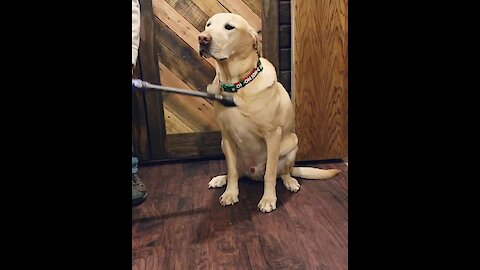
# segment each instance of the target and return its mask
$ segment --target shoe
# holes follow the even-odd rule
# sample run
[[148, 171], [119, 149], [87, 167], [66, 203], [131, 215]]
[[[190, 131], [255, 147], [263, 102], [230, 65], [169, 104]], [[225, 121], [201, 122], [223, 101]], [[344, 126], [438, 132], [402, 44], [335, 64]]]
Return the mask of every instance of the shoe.
[[134, 207], [138, 206], [143, 203], [146, 199], [147, 195], [146, 188], [142, 181], [138, 176], [139, 175], [136, 174], [132, 175], [132, 207]]

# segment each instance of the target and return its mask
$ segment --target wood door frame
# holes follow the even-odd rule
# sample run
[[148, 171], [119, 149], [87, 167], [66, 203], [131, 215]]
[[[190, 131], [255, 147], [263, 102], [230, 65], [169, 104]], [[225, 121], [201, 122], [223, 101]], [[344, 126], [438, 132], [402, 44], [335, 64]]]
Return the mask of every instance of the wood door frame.
[[[134, 97], [133, 101], [136, 106], [143, 109], [144, 118], [139, 117], [146, 125], [146, 139], [142, 140], [135, 150], [139, 155], [140, 160], [151, 160], [164, 159], [167, 157], [166, 146], [166, 133], [164, 121], [163, 101], [161, 93], [157, 91], [144, 91]], [[152, 4], [152, 0], [139, 0], [140, 6], [141, 22], [139, 51], [137, 68], [139, 69], [140, 76], [142, 80], [155, 84], [160, 84], [160, 77], [157, 54], [154, 47], [155, 28]], [[137, 149], [144, 149], [143, 153]], [[148, 155], [146, 152], [148, 149]]]
[[[155, 91], [148, 91], [133, 95], [133, 110], [138, 114], [132, 125], [143, 127], [147, 134], [143, 134], [143, 139], [135, 139], [137, 146], [135, 150], [139, 153], [140, 161], [146, 164], [154, 164], [171, 160], [186, 159], [193, 159], [205, 157], [214, 158], [223, 156], [220, 145], [221, 139], [220, 131], [210, 132], [179, 134], [166, 134], [162, 93]], [[156, 26], [152, 6], [152, 0], [139, 0], [141, 11], [141, 33], [139, 51], [139, 62], [137, 66], [141, 79], [155, 84], [161, 84], [157, 53], [155, 44]], [[278, 75], [279, 67], [279, 47], [278, 0], [262, 0], [262, 46], [263, 56], [271, 61], [276, 68]], [[142, 128], [137, 128], [136, 132], [141, 132]]]

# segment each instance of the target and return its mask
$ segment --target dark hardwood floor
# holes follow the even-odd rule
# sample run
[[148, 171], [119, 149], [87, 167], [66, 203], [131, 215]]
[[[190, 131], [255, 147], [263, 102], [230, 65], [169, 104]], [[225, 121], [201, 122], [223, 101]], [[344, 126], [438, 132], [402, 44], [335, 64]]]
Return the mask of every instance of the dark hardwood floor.
[[226, 172], [225, 160], [208, 161], [161, 165], [140, 168], [139, 174], [146, 184], [149, 193], [147, 202], [132, 210], [133, 219], [132, 224], [132, 269], [320, 269], [347, 269], [348, 245], [348, 167], [343, 163], [312, 165], [319, 168], [335, 168], [343, 170], [336, 178], [321, 181], [298, 179], [301, 187], [297, 193], [292, 193], [285, 189], [281, 181], [277, 179], [277, 210], [264, 215], [256, 208], [263, 191], [263, 183], [243, 178], [239, 182], [239, 202], [233, 206], [221, 206], [218, 199], [226, 188], [208, 189], [207, 185], [212, 177]]

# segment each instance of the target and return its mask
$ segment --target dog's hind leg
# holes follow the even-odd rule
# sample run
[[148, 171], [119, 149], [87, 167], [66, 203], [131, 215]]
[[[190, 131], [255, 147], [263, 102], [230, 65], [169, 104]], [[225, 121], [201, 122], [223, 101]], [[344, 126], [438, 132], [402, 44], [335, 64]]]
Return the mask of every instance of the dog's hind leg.
[[298, 146], [295, 146], [295, 148], [289, 152], [286, 156], [282, 157], [279, 162], [279, 166], [282, 165], [279, 169], [279, 174], [282, 180], [284, 185], [289, 191], [296, 192], [300, 189], [300, 185], [298, 182], [295, 178], [291, 177], [290, 173], [293, 167], [295, 160], [296, 154], [298, 150]]
[[296, 179], [292, 177], [290, 173], [293, 167], [295, 160], [296, 154], [298, 150], [297, 143], [298, 145], [298, 139], [296, 133], [291, 132], [285, 136], [282, 140], [280, 147], [280, 154], [279, 152], [280, 157], [278, 165], [277, 174], [282, 180], [285, 187], [289, 190], [293, 192], [297, 192], [301, 186]]
[[280, 150], [279, 155], [281, 157], [283, 157], [288, 154], [294, 149], [297, 147], [298, 143], [298, 139], [296, 134], [292, 132], [288, 133], [290, 134], [285, 135], [282, 139], [280, 146]]

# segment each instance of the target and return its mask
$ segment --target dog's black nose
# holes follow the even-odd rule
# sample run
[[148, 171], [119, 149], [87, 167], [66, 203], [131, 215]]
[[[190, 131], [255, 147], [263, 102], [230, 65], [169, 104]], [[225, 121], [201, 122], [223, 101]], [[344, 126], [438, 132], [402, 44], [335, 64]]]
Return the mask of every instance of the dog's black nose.
[[211, 39], [211, 38], [210, 34], [203, 32], [199, 34], [198, 39], [200, 45], [206, 45], [210, 43]]

